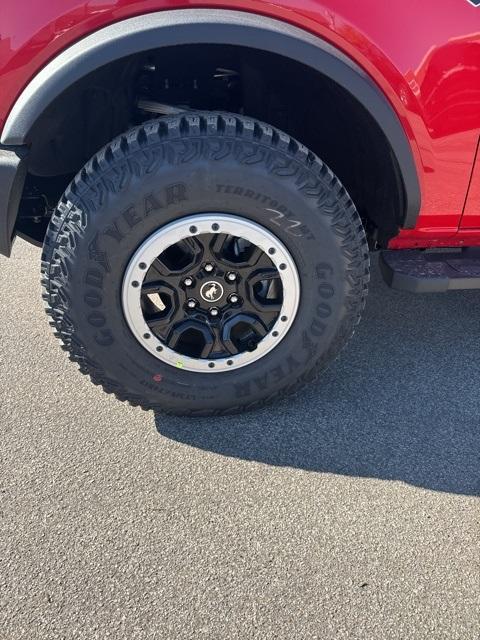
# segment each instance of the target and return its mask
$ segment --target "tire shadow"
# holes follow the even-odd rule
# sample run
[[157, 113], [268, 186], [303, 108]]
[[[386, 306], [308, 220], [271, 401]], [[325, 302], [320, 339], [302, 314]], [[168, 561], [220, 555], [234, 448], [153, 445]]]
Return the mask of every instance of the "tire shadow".
[[446, 294], [415, 295], [391, 291], [382, 281], [375, 258], [372, 267], [372, 282], [364, 318], [351, 342], [327, 372], [298, 395], [256, 412], [220, 418], [179, 418], [158, 414], [154, 422], [159, 433], [178, 442], [227, 456], [310, 471], [401, 481], [431, 490], [470, 495], [480, 495], [480, 458], [479, 397], [480, 375], [479, 338], [480, 292], [453, 292]]

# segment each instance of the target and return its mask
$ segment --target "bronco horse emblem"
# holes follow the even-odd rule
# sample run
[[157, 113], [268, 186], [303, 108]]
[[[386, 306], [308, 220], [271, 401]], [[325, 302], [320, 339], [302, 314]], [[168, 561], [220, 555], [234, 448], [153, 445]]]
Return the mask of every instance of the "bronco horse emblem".
[[217, 287], [214, 283], [205, 293], [205, 297], [209, 299], [209, 300], [213, 300], [216, 296], [217, 292]]
[[223, 295], [223, 288], [220, 284], [216, 282], [211, 281], [204, 284], [201, 288], [200, 293], [203, 299], [208, 302], [217, 302]]

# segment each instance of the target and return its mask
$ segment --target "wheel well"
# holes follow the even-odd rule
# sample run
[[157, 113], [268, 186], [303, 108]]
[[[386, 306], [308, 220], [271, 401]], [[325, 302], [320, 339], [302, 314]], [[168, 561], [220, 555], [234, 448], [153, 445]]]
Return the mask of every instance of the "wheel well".
[[49, 213], [72, 177], [96, 151], [118, 134], [154, 116], [151, 110], [180, 109], [229, 111], [260, 119], [285, 131], [316, 153], [335, 172], [349, 192], [363, 220], [372, 243], [383, 245], [399, 231], [405, 208], [404, 187], [399, 167], [392, 149], [381, 128], [363, 105], [345, 89], [328, 77], [310, 67], [278, 54], [240, 46], [199, 44], [173, 46], [134, 54], [103, 66], [73, 84], [50, 104], [29, 132], [28, 141], [30, 146], [29, 169], [17, 225], [19, 233], [34, 241], [42, 241]]

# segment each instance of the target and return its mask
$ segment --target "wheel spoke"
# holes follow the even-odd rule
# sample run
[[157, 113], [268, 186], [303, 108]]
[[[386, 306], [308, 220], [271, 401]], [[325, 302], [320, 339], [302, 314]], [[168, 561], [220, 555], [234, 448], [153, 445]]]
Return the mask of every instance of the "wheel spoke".
[[158, 256], [153, 262], [150, 267], [149, 271], [148, 271], [146, 279], [150, 278], [153, 279], [162, 279], [170, 276], [171, 273], [167, 266], [161, 261]]
[[164, 310], [160, 311], [155, 310], [148, 314], [145, 314], [145, 321], [153, 333], [163, 340], [165, 340], [174, 325], [182, 320], [184, 316], [182, 309], [177, 307], [168, 307]]
[[192, 267], [190, 266], [195, 263], [199, 261], [202, 257], [205, 250], [204, 244], [200, 237], [190, 237], [184, 239], [177, 243], [179, 247], [185, 251], [185, 253], [190, 253], [192, 257], [192, 262], [186, 266], [187, 269]]
[[272, 262], [262, 249], [258, 246], [254, 246], [252, 252], [247, 260], [247, 266], [251, 268], [255, 267], [260, 268], [265, 268], [267, 269], [272, 267]]
[[231, 237], [224, 234], [215, 234], [208, 244], [208, 248], [209, 256], [212, 260], [224, 259], [223, 255], [225, 251], [227, 242]]
[[170, 328], [171, 322], [169, 314], [163, 313], [155, 313], [145, 318], [147, 324], [151, 330], [155, 333], [162, 333], [166, 328]]
[[223, 356], [227, 355], [231, 353], [224, 343], [222, 333], [223, 322], [221, 323], [217, 323], [211, 327], [214, 337], [214, 342], [210, 356]]

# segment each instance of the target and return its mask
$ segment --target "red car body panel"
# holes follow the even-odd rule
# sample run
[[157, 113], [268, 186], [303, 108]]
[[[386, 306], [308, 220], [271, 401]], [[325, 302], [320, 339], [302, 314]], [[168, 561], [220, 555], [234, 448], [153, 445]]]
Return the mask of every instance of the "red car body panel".
[[480, 245], [480, 156], [477, 152], [480, 135], [480, 10], [466, 0], [429, 0], [386, 3], [379, 0], [362, 0], [361, 4], [348, 0], [241, 0], [200, 2], [196, 0], [52, 0], [44, 3], [37, 0], [2, 0], [0, 7], [0, 131], [18, 95], [44, 65], [72, 43], [100, 28], [123, 19], [161, 10], [189, 8], [215, 8], [232, 9], [264, 15], [285, 21], [319, 36], [344, 52], [368, 73], [395, 109], [411, 144], [421, 189], [422, 205], [415, 229], [403, 230], [390, 243], [391, 248]]
[[477, 151], [476, 160], [472, 177], [472, 179], [462, 220], [462, 230], [466, 230], [480, 228], [480, 146], [479, 142], [479, 148]]

